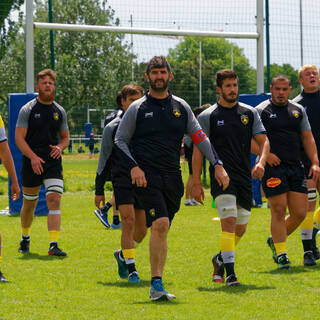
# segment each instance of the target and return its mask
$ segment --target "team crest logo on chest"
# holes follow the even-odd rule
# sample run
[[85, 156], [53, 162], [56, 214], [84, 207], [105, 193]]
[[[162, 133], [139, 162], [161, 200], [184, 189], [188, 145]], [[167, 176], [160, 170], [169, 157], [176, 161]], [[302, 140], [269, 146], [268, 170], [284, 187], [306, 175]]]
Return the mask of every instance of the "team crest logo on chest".
[[179, 116], [180, 118], [181, 114], [180, 110], [178, 106], [173, 106], [173, 112], [174, 116], [178, 118]]
[[300, 114], [298, 111], [294, 110], [293, 112], [292, 110], [292, 113], [295, 118], [299, 118]]
[[57, 121], [59, 118], [59, 114], [57, 113], [53, 113], [53, 119]]
[[249, 121], [249, 119], [247, 115], [241, 115], [241, 119], [240, 117], [242, 123], [245, 125], [247, 125]]

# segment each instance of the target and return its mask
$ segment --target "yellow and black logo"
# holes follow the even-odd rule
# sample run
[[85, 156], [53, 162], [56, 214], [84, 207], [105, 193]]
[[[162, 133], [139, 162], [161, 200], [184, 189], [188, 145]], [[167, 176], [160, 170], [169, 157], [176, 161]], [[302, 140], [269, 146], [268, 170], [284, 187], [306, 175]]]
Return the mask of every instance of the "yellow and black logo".
[[149, 210], [149, 214], [153, 217], [155, 217], [155, 213], [156, 215], [155, 210], [154, 208], [153, 208]]
[[299, 118], [300, 114], [298, 111], [294, 110], [293, 112], [292, 110], [292, 113], [295, 118]]
[[181, 114], [180, 110], [178, 106], [173, 106], [173, 112], [174, 116], [178, 118], [179, 116], [180, 118]]
[[54, 113], [53, 116], [54, 120], [59, 120], [59, 114], [58, 113]]
[[245, 125], [247, 125], [249, 121], [249, 119], [247, 115], [241, 115], [241, 122]]

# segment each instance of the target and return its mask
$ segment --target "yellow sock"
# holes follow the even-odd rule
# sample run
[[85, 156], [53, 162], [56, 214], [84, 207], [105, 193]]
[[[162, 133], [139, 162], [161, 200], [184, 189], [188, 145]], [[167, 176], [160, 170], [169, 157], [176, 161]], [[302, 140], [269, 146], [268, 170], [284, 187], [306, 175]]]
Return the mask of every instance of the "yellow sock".
[[320, 207], [318, 207], [318, 208], [314, 213], [314, 219], [315, 227], [318, 229], [320, 229]]
[[237, 245], [240, 241], [242, 237], [240, 237], [236, 235], [235, 236], [235, 246], [237, 246]]
[[307, 214], [305, 218], [300, 225], [300, 229], [312, 230], [313, 228], [314, 212], [310, 211], [312, 212], [307, 212]]
[[122, 249], [122, 253], [124, 258], [127, 259], [134, 259], [135, 257], [135, 249], [133, 248], [131, 249]]
[[279, 243], [274, 243], [274, 244], [276, 251], [277, 255], [279, 255], [283, 253], [286, 253], [286, 242], [281, 242]]
[[52, 242], [58, 242], [60, 231], [54, 230], [49, 230], [49, 241]]
[[220, 247], [221, 251], [234, 251], [235, 249], [235, 234], [233, 233], [226, 232], [222, 232], [221, 234], [221, 238]]
[[31, 227], [25, 228], [22, 227], [22, 235], [25, 236], [29, 236], [31, 232]]

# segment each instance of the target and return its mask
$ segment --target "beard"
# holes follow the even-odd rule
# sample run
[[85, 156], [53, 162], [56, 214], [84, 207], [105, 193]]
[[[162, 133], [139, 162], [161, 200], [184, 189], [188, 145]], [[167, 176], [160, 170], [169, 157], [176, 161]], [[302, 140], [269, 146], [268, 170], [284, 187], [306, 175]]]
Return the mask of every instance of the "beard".
[[228, 97], [227, 95], [222, 92], [222, 96], [225, 101], [229, 103], [233, 103], [237, 101], [238, 97], [238, 95], [234, 95], [236, 96], [233, 98]]
[[163, 92], [163, 91], [167, 90], [169, 82], [169, 78], [166, 80], [159, 80], [152, 81], [150, 78], [149, 81], [150, 87], [155, 91], [159, 92]]
[[40, 100], [44, 102], [51, 103], [53, 102], [54, 98], [54, 91], [50, 92], [44, 91], [40, 91], [38, 92]]

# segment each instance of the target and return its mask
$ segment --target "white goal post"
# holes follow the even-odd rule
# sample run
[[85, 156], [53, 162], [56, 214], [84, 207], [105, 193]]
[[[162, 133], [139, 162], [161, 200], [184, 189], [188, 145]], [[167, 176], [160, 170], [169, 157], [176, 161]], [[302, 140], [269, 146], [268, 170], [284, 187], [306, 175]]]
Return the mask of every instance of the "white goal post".
[[257, 43], [257, 52], [256, 56], [257, 62], [257, 94], [264, 93], [264, 7], [264, 0], [256, 0], [257, 15], [256, 20], [257, 28], [257, 32], [235, 32], [213, 31], [180, 30], [172, 29], [135, 28], [129, 28], [113, 26], [82, 25], [70, 24], [44, 23], [33, 21], [33, 0], [27, 0], [26, 3], [26, 92], [29, 93], [34, 92], [34, 28], [53, 30], [58, 30], [88, 32], [111, 32], [129, 34], [160, 35], [183, 36], [190, 36], [230, 38], [256, 39]]

